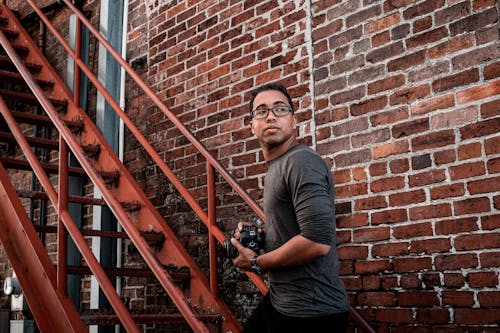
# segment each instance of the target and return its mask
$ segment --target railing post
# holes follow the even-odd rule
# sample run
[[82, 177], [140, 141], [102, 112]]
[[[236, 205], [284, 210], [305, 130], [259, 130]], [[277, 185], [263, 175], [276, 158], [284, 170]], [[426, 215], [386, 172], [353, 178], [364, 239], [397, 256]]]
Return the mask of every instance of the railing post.
[[218, 272], [217, 265], [217, 241], [213, 233], [213, 229], [217, 228], [216, 223], [216, 202], [215, 198], [216, 194], [215, 185], [215, 173], [214, 168], [211, 163], [207, 159], [207, 185], [208, 207], [208, 223], [209, 245], [209, 257], [210, 279], [210, 288], [213, 295], [218, 295], [218, 280], [217, 276]]
[[68, 236], [63, 222], [61, 216], [68, 208], [68, 147], [61, 134], [59, 136], [59, 180], [58, 213], [57, 252], [57, 290], [61, 295], [65, 295], [67, 292], [67, 238]]

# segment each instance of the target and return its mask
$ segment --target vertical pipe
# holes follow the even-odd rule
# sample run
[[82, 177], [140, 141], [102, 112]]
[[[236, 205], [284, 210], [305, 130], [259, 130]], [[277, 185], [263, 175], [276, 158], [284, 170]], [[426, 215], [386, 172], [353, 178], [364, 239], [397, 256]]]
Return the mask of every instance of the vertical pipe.
[[73, 85], [73, 89], [74, 103], [78, 106], [80, 106], [80, 81], [81, 73], [80, 68], [77, 63], [78, 63], [77, 59], [79, 60], [81, 56], [81, 50], [82, 26], [80, 18], [75, 14], [75, 53]]
[[208, 220], [209, 228], [208, 226], [209, 240], [209, 257], [210, 279], [210, 288], [213, 295], [218, 295], [217, 262], [217, 241], [213, 233], [213, 229], [217, 229], [216, 222], [216, 206], [215, 197], [216, 193], [215, 188], [215, 177], [214, 168], [211, 163], [207, 159], [207, 184], [208, 206]]
[[61, 217], [62, 213], [66, 212], [68, 208], [68, 148], [61, 134], [59, 136], [59, 185], [58, 208], [58, 221], [57, 238], [58, 236], [57, 245], [57, 290], [62, 295], [66, 295], [67, 291], [67, 233]]

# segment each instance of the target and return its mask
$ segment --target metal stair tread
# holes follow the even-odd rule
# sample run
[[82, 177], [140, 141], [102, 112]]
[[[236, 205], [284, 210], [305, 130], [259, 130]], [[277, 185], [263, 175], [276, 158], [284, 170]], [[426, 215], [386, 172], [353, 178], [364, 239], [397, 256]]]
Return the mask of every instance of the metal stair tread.
[[[28, 68], [29, 69], [34, 72], [37, 72], [41, 70], [43, 66], [42, 65], [30, 62], [25, 62], [25, 64]], [[0, 55], [0, 62], [3, 63], [13, 65], [10, 58], [8, 56], [4, 55]]]
[[[26, 112], [16, 111], [11, 111], [11, 113], [17, 121], [28, 124], [47, 126], [54, 127], [52, 120], [48, 116], [44, 115], [39, 115]], [[80, 130], [83, 128], [84, 124], [83, 120], [64, 120], [67, 126], [73, 129]]]
[[[0, 157], [0, 162], [7, 168], [12, 168], [30, 171], [32, 170], [32, 168], [28, 161], [11, 158]], [[58, 168], [58, 164], [40, 163], [43, 169], [48, 173], [54, 174], [58, 174], [59, 170]], [[115, 179], [119, 178], [119, 172], [115, 171], [108, 171], [96, 170], [102, 177], [115, 180]], [[87, 174], [83, 168], [75, 167], [68, 167], [68, 173], [71, 175], [82, 175], [86, 176]]]
[[[0, 69], [0, 77], [3, 77], [14, 81], [21, 82], [25, 82], [23, 77], [18, 73], [4, 70]], [[54, 83], [51, 81], [35, 78], [35, 79], [41, 86], [50, 87], [48, 86], [53, 86]]]
[[[34, 105], [38, 105], [39, 101], [37, 99], [34, 95], [30, 93], [13, 91], [8, 89], [0, 89], [0, 95], [1, 95], [6, 99], [10, 99], [10, 100], [14, 99], [15, 102], [21, 102], [29, 103]], [[52, 98], [49, 98], [49, 100], [53, 105], [62, 106], [66, 106], [68, 101], [64, 100], [60, 100]]]

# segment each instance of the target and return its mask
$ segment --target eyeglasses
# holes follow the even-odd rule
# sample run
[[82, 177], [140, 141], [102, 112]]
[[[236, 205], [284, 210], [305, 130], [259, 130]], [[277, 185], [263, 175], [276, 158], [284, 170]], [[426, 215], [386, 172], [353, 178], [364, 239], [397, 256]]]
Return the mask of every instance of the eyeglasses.
[[270, 108], [269, 108], [262, 106], [257, 108], [256, 110], [252, 111], [251, 116], [254, 119], [262, 119], [267, 118], [268, 115], [270, 111], [277, 117], [281, 117], [286, 115], [293, 110], [291, 108], [290, 106], [283, 106], [279, 105], [281, 106], [274, 106]]

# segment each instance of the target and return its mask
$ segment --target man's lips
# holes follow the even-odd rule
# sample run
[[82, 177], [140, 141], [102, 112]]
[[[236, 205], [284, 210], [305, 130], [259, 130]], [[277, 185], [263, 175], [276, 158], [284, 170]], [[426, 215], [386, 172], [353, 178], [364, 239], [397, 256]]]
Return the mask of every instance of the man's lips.
[[266, 127], [264, 131], [274, 132], [279, 130], [281, 128], [277, 126], [269, 126], [267, 127]]

